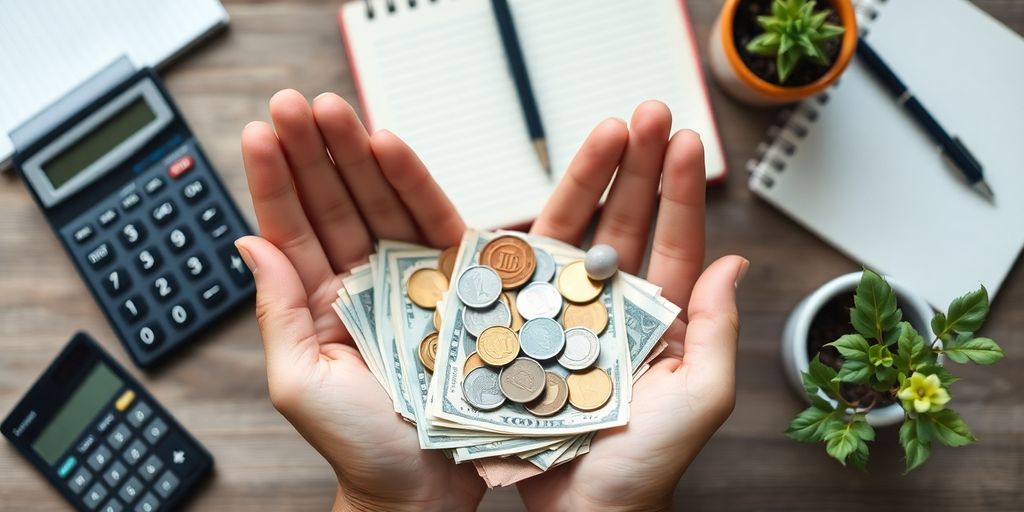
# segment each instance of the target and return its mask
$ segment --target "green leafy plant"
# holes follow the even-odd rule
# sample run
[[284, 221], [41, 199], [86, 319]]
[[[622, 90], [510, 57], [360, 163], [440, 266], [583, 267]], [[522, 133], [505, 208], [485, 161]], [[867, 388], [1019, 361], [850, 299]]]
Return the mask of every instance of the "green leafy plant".
[[824, 43], [841, 35], [845, 31], [844, 27], [825, 22], [832, 10], [824, 9], [814, 12], [815, 2], [804, 0], [773, 0], [771, 16], [757, 16], [758, 24], [766, 31], [749, 42], [746, 49], [753, 54], [776, 58], [779, 82], [783, 84], [802, 59], [808, 59], [823, 65], [828, 64], [828, 59], [823, 50]]
[[854, 331], [826, 345], [837, 349], [844, 359], [838, 372], [815, 357], [801, 378], [812, 405], [797, 415], [785, 433], [795, 440], [807, 442], [824, 442], [827, 453], [843, 464], [863, 468], [868, 460], [868, 442], [875, 439], [874, 429], [866, 422], [866, 415], [876, 404], [872, 403], [864, 407], [846, 400], [840, 392], [841, 384], [866, 385], [881, 393], [891, 393], [905, 411], [904, 421], [899, 431], [899, 439], [905, 453], [907, 473], [920, 465], [930, 456], [932, 440], [948, 446], [964, 446], [976, 440], [959, 415], [947, 406], [951, 399], [948, 387], [958, 380], [938, 359], [940, 354], [956, 363], [992, 364], [1003, 358], [1003, 352], [992, 339], [974, 336], [983, 324], [989, 310], [989, 297], [984, 287], [953, 300], [945, 313], [939, 312], [930, 320], [934, 337], [929, 344], [909, 322], [904, 321], [893, 291], [887, 282], [875, 272], [865, 269], [855, 294], [850, 320]]

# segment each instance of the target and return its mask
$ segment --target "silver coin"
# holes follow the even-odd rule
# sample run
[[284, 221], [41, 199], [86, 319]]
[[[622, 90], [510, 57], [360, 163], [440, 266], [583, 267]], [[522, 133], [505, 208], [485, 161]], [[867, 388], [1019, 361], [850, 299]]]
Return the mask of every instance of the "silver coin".
[[542, 317], [530, 320], [524, 323], [519, 333], [520, 345], [524, 354], [536, 360], [547, 360], [558, 356], [565, 346], [565, 335], [561, 324], [554, 319]]
[[516, 306], [519, 313], [524, 319], [529, 320], [536, 318], [555, 318], [560, 314], [563, 303], [561, 294], [554, 285], [544, 282], [535, 282], [528, 285], [518, 292], [516, 299]]
[[600, 342], [598, 336], [590, 330], [584, 327], [575, 327], [564, 331], [564, 349], [557, 362], [566, 369], [575, 371], [584, 370], [592, 366], [597, 360], [600, 354]]
[[462, 385], [465, 399], [472, 407], [479, 410], [488, 411], [496, 409], [502, 405], [506, 399], [500, 387], [499, 373], [489, 367], [485, 366], [472, 370], [465, 378]]
[[478, 309], [468, 308], [463, 309], [462, 316], [465, 329], [475, 337], [479, 336], [486, 328], [500, 325], [508, 328], [511, 324], [511, 313], [507, 305], [500, 300], [487, 307]]
[[536, 268], [531, 280], [535, 282], [550, 282], [555, 275], [556, 271], [556, 265], [551, 255], [544, 250], [534, 247], [536, 263]]
[[467, 268], [461, 273], [458, 279], [456, 291], [459, 298], [466, 306], [473, 308], [484, 308], [497, 301], [502, 291], [502, 282], [496, 271], [489, 267], [481, 265], [475, 265]]

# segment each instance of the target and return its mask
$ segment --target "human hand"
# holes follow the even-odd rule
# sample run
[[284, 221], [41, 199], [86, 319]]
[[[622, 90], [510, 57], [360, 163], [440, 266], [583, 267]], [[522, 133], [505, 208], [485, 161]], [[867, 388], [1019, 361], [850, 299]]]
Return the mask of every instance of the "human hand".
[[343, 277], [372, 253], [374, 240], [384, 238], [444, 247], [459, 243], [465, 227], [459, 215], [410, 148], [392, 134], [381, 131], [369, 136], [350, 106], [333, 93], [315, 98], [312, 108], [298, 91], [284, 90], [269, 101], [274, 128], [262, 122], [251, 123], [242, 131], [242, 151], [251, 195], [262, 238], [249, 235], [235, 243], [254, 275], [257, 289], [256, 314], [264, 344], [271, 401], [307, 441], [324, 456], [336, 472], [340, 486], [335, 509], [438, 510], [474, 510], [483, 495], [484, 486], [471, 465], [455, 466], [438, 451], [420, 450], [415, 430], [393, 412], [391, 400], [369, 371], [332, 307]]
[[738, 256], [722, 257], [703, 271], [705, 170], [702, 143], [695, 132], [683, 130], [669, 138], [671, 114], [661, 102], [645, 102], [635, 110], [629, 128], [621, 120], [606, 120], [589, 135], [530, 232], [556, 238], [578, 246], [614, 173], [614, 181], [597, 226], [594, 242], [612, 245], [619, 253], [621, 270], [638, 273], [647, 244], [660, 182], [661, 194], [647, 279], [663, 288], [663, 295], [684, 309], [663, 337], [670, 344], [634, 388], [629, 425], [598, 433], [587, 454], [570, 463], [521, 482], [517, 487], [530, 510], [653, 510], [669, 508], [673, 490], [688, 465], [731, 412], [734, 404], [735, 356], [739, 325], [734, 292], [750, 262]]

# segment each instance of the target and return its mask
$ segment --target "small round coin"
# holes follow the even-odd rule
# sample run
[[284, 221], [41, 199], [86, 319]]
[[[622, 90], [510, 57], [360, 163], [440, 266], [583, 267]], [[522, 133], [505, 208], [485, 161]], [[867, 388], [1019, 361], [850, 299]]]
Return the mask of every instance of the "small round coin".
[[550, 282], [556, 272], [556, 265], [551, 255], [542, 249], [534, 247], [534, 251], [536, 260], [536, 269], [532, 277], [532, 281], [537, 282]]
[[541, 317], [527, 321], [523, 326], [519, 334], [521, 349], [525, 355], [537, 360], [547, 360], [557, 357], [562, 351], [565, 346], [565, 340], [563, 328], [558, 322], [550, 318]]
[[536, 318], [556, 318], [561, 311], [563, 302], [562, 297], [557, 288], [549, 283], [535, 282], [528, 285], [518, 292], [516, 298], [516, 306], [519, 313], [524, 319], [529, 320]]
[[420, 342], [418, 352], [420, 362], [429, 373], [433, 373], [435, 365], [439, 336], [437, 332], [432, 332], [425, 336]]
[[494, 303], [498, 298], [502, 290], [502, 282], [496, 271], [489, 267], [481, 265], [474, 265], [463, 270], [458, 279], [456, 289], [459, 299], [467, 306], [473, 308], [484, 308]]
[[492, 326], [484, 330], [477, 339], [477, 353], [485, 363], [491, 366], [503, 366], [514, 360], [520, 351], [519, 341], [515, 333], [507, 327], [499, 326]]
[[499, 383], [499, 373], [493, 369], [485, 366], [472, 370], [465, 378], [462, 385], [465, 399], [475, 409], [486, 411], [494, 410], [501, 406], [506, 400]]
[[588, 276], [582, 260], [577, 260], [563, 267], [557, 278], [558, 288], [563, 296], [571, 302], [582, 303], [586, 303], [592, 301], [598, 297], [603, 289], [604, 283], [600, 281], [594, 281]]
[[600, 368], [594, 368], [586, 372], [570, 374], [567, 379], [569, 393], [568, 402], [581, 411], [590, 411], [598, 409], [605, 405], [611, 397], [613, 389], [613, 383], [607, 372]]
[[458, 252], [459, 246], [452, 246], [442, 251], [438, 260], [438, 269], [444, 274], [447, 279], [451, 279], [456, 257]]
[[562, 315], [562, 324], [567, 329], [575, 327], [586, 327], [596, 334], [600, 334], [607, 327], [608, 321], [608, 312], [606, 307], [598, 300], [585, 304], [578, 304], [570, 303], [566, 305]]
[[511, 314], [507, 305], [504, 302], [498, 301], [485, 308], [477, 309], [467, 308], [463, 309], [462, 313], [463, 323], [466, 330], [476, 338], [487, 328], [493, 326], [501, 326], [508, 327], [511, 322]]
[[537, 263], [535, 253], [529, 243], [519, 237], [511, 235], [504, 235], [493, 239], [485, 245], [481, 251], [479, 258], [480, 263], [495, 269], [501, 278], [504, 289], [514, 289], [526, 283], [533, 276]]
[[545, 373], [546, 384], [543, 392], [535, 401], [525, 405], [525, 408], [535, 416], [544, 417], [552, 416], [562, 410], [567, 402], [569, 392], [567, 382], [560, 376], [550, 371]]
[[518, 333], [524, 323], [524, 320], [517, 310], [515, 300], [516, 292], [503, 292], [501, 295], [500, 300], [506, 304], [510, 310], [511, 320], [510, 328], [514, 331]]
[[406, 285], [407, 294], [411, 301], [418, 306], [427, 309], [435, 309], [438, 302], [441, 298], [448, 288], [448, 279], [438, 270], [430, 268], [420, 268], [412, 273], [408, 279]]
[[600, 342], [598, 336], [586, 327], [574, 327], [565, 331], [565, 347], [558, 360], [559, 364], [568, 370], [577, 371], [584, 370], [592, 366], [600, 356]]
[[463, 375], [467, 375], [473, 370], [480, 367], [486, 366], [486, 363], [480, 357], [478, 353], [474, 351], [469, 355], [464, 363], [463, 370]]
[[514, 402], [521, 403], [531, 402], [540, 396], [546, 386], [545, 372], [539, 363], [529, 358], [522, 357], [516, 359], [510, 364], [501, 370], [499, 377], [500, 388], [505, 397]]
[[437, 331], [441, 331], [441, 325], [442, 317], [439, 309], [435, 309], [433, 316], [433, 325]]

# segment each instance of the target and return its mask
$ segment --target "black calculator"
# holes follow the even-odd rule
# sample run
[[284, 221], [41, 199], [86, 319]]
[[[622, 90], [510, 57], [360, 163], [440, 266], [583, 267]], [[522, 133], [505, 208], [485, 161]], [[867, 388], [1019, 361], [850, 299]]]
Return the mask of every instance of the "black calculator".
[[141, 367], [150, 368], [240, 304], [247, 303], [255, 291], [252, 277], [233, 245], [235, 239], [251, 232], [158, 77], [149, 68], [130, 73], [88, 104], [57, 116], [43, 129], [36, 129], [27, 142], [16, 139], [15, 163], [41, 209], [134, 362]]
[[148, 512], [172, 510], [186, 498], [210, 471], [213, 463], [212, 457], [153, 397], [86, 334], [77, 333], [2, 423], [0, 430], [76, 509], [84, 511], [121, 512]]

